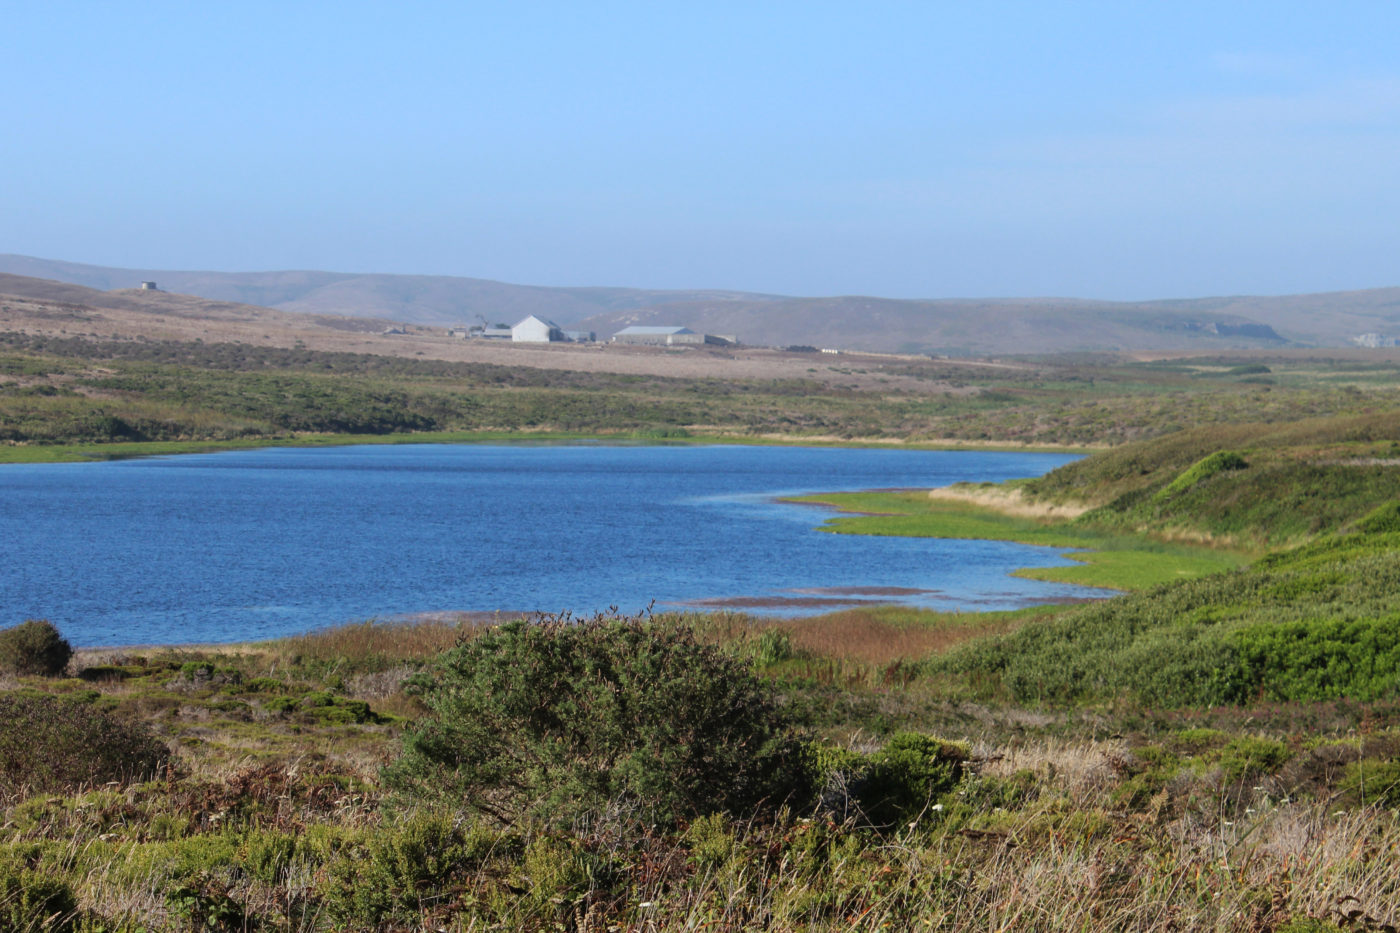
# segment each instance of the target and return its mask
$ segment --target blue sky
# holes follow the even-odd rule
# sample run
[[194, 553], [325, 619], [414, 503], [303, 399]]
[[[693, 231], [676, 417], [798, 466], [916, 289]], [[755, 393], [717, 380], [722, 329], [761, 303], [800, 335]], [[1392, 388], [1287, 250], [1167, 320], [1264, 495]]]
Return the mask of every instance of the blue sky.
[[1316, 291], [1400, 285], [1400, 3], [937, 2], [239, 3], [7, 2], [0, 36], [0, 251], [108, 265], [237, 271], [298, 268], [463, 275], [532, 284], [729, 288], [790, 294], [919, 297], [1060, 295], [1112, 299]]

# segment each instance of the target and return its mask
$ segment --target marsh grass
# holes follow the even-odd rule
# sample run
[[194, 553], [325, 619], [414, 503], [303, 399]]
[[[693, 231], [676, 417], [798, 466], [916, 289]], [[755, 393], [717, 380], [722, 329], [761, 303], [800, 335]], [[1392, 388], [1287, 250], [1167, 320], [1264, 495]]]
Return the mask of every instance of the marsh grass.
[[379, 672], [402, 665], [406, 661], [424, 661], [456, 645], [473, 631], [473, 623], [450, 621], [387, 622], [369, 620], [361, 622], [327, 628], [259, 645], [258, 650], [266, 654], [273, 666], [280, 665], [285, 668], [312, 667], [324, 668], [342, 676]]

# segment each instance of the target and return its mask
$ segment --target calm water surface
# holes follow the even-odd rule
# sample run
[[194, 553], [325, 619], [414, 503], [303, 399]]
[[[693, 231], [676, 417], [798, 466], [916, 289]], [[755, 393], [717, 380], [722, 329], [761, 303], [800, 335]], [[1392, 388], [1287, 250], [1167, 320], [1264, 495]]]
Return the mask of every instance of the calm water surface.
[[830, 513], [811, 507], [776, 503], [773, 497], [804, 492], [928, 486], [1038, 475], [1073, 458], [1065, 455], [723, 446], [486, 446], [413, 445], [263, 450], [86, 464], [0, 466], [0, 626], [31, 618], [50, 618], [78, 646], [264, 639], [354, 619], [459, 611], [572, 611], [738, 605], [766, 612], [812, 612], [867, 600], [948, 608], [1007, 608], [1104, 592], [1010, 577], [1016, 567], [1066, 564], [1053, 550], [1004, 543], [834, 535], [814, 530]]

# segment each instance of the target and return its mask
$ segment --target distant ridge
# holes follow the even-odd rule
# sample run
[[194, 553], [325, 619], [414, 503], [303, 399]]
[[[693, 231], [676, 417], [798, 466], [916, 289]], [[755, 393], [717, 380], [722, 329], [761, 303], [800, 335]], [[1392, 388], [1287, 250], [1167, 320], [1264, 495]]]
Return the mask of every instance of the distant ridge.
[[511, 323], [530, 314], [550, 317], [562, 324], [572, 324], [592, 315], [651, 306], [668, 301], [759, 301], [773, 296], [716, 290], [667, 291], [597, 287], [561, 288], [517, 285], [469, 277], [341, 273], [317, 271], [283, 271], [239, 273], [115, 268], [0, 253], [0, 273], [50, 279], [104, 291], [138, 287], [141, 281], [155, 281], [160, 289], [212, 299], [306, 313], [370, 317], [444, 326], [473, 322], [477, 314]]
[[460, 277], [289, 271], [239, 273], [115, 268], [0, 253], [0, 272], [54, 280], [108, 292], [155, 280], [160, 288], [213, 300], [304, 313], [364, 317], [440, 326], [487, 321], [509, 323], [533, 314], [606, 337], [626, 326], [676, 324], [711, 333], [737, 334], [744, 343], [781, 346], [792, 344], [884, 351], [973, 355], [1090, 351], [1198, 349], [1203, 351], [1284, 345], [1341, 346], [1365, 333], [1400, 338], [1400, 288], [1272, 297], [1244, 296], [1117, 302], [1064, 298], [1016, 298], [907, 300], [870, 297], [795, 297], [722, 290], [657, 290], [599, 287], [542, 287]]

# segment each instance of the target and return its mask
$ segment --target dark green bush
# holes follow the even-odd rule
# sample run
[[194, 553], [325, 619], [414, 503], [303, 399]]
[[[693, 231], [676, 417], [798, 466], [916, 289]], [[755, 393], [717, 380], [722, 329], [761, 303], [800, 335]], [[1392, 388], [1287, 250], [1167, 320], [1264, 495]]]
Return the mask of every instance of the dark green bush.
[[667, 620], [600, 618], [584, 621], [552, 620], [504, 625], [440, 656], [434, 670], [409, 681], [431, 712], [406, 737], [402, 757], [385, 772], [389, 785], [411, 798], [434, 798], [511, 823], [530, 816], [557, 825], [609, 816], [660, 824], [717, 811], [751, 814], [761, 804], [774, 806], [807, 789], [801, 749], [769, 686], [749, 666], [698, 640], [690, 628]]
[[73, 653], [72, 647], [49, 621], [42, 620], [28, 620], [20, 624], [0, 631], [0, 670], [23, 675], [56, 676], [64, 671]]
[[50, 697], [0, 694], [0, 794], [65, 791], [78, 786], [120, 780], [141, 780], [161, 770], [169, 756], [166, 747], [145, 725], [123, 721], [93, 706]]
[[869, 769], [855, 790], [861, 809], [873, 825], [884, 827], [903, 825], [926, 817], [942, 796], [953, 790], [960, 780], [968, 752], [962, 746], [917, 733], [906, 732], [894, 735], [886, 746], [871, 755]]

